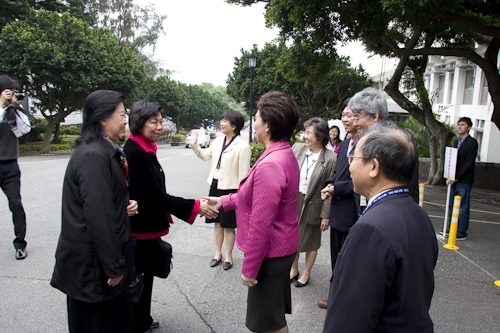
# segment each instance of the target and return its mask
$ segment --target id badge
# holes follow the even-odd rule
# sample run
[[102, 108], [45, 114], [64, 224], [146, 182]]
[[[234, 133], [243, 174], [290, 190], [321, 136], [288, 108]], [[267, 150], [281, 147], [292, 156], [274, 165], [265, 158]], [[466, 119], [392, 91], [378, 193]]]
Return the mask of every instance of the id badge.
[[19, 138], [20, 137], [23, 135], [20, 130], [16, 127], [12, 127], [12, 129], [11, 127], [12, 131], [15, 135], [15, 136]]
[[213, 179], [219, 179], [219, 175], [220, 169], [216, 169], [214, 173]]
[[305, 181], [301, 183], [301, 189], [303, 194], [307, 194], [308, 187], [309, 183], [309, 181]]

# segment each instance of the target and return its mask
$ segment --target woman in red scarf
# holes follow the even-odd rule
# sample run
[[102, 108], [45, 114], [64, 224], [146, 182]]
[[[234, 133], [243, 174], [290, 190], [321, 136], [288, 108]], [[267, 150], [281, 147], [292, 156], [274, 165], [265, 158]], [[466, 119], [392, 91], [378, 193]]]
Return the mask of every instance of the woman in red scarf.
[[156, 155], [157, 147], [156, 142], [163, 131], [161, 107], [156, 103], [143, 101], [139, 101], [134, 103], [130, 111], [129, 122], [131, 133], [129, 138], [124, 147], [130, 169], [130, 182], [129, 187], [130, 197], [137, 201], [141, 208], [140, 213], [131, 217], [132, 232], [137, 241], [137, 265], [143, 274], [144, 286], [142, 295], [138, 303], [133, 305], [133, 310], [137, 333], [146, 331], [159, 326], [158, 322], [153, 320], [150, 313], [155, 264], [152, 259], [160, 249], [158, 245], [158, 239], [168, 234], [169, 230], [169, 225], [172, 221], [171, 214], [191, 224], [192, 224], [198, 213], [211, 218], [216, 217], [216, 212], [211, 211], [204, 202], [176, 197], [168, 194], [166, 190], [164, 173]]

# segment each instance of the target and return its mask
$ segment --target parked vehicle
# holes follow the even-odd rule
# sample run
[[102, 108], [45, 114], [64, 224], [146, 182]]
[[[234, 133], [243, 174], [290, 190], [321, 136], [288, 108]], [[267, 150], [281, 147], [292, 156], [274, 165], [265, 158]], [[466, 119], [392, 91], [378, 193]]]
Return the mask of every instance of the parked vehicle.
[[198, 143], [201, 147], [205, 148], [210, 146], [210, 136], [208, 131], [203, 129], [192, 129], [186, 137], [185, 142], [185, 147], [188, 148], [190, 147], [191, 136], [195, 131], [198, 133], [198, 137], [197, 141]]

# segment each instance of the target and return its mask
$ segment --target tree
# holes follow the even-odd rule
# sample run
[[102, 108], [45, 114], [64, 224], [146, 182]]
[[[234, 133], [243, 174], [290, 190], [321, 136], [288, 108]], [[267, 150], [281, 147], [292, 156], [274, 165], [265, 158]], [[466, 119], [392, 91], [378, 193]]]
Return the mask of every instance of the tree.
[[[344, 1], [340, 0], [322, 1], [277, 0], [268, 3], [266, 10], [266, 17], [268, 24], [278, 26], [282, 37], [299, 43], [306, 42], [315, 48], [328, 51], [334, 49], [337, 43], [358, 40], [362, 41], [367, 50], [377, 54], [399, 59], [399, 63], [393, 76], [384, 89], [395, 101], [429, 129], [431, 136], [431, 146], [436, 146], [437, 150], [431, 150], [431, 172], [427, 181], [432, 184], [442, 183], [443, 158], [437, 163], [437, 157], [444, 157], [444, 150], [450, 139], [450, 135], [446, 128], [434, 118], [428, 92], [424, 89], [423, 76], [429, 55], [455, 56], [469, 59], [483, 69], [494, 105], [492, 120], [500, 129], [500, 111], [496, 111], [500, 103], [500, 77], [497, 64], [500, 47], [500, 15], [496, 9], [496, 2], [473, 0], [459, 2], [448, 0], [438, 2], [434, 0], [413, 1], [403, 0], [385, 0], [376, 2], [365, 0]], [[414, 77], [418, 100], [414, 103], [398, 89], [405, 70], [410, 71]], [[239, 0], [226, 0], [227, 2], [248, 5], [261, 1]], [[475, 43], [487, 46], [484, 54], [476, 53]]]
[[[341, 111], [340, 107], [345, 99], [362, 89], [373, 84], [362, 68], [351, 68], [349, 60], [343, 57], [339, 57], [335, 52], [315, 52], [304, 44], [287, 47], [283, 44], [271, 44], [267, 43], [261, 51], [255, 48], [251, 51], [258, 56], [258, 63], [255, 69], [254, 92], [253, 100], [257, 101], [259, 96], [270, 90], [281, 90], [291, 95], [301, 107], [301, 114], [297, 129], [301, 129], [303, 122], [312, 117], [321, 117], [325, 119], [339, 117]], [[250, 76], [248, 65], [248, 57], [250, 51], [241, 50], [243, 56], [235, 59], [235, 66], [233, 73], [229, 75], [227, 90], [229, 95], [240, 101], [248, 101], [249, 95]]]
[[31, 11], [28, 20], [13, 22], [4, 27], [0, 35], [2, 46], [0, 50], [0, 72], [4, 72], [19, 79], [30, 97], [36, 101], [36, 106], [48, 121], [41, 152], [48, 153], [50, 149], [50, 138], [55, 126], [72, 112], [82, 108], [85, 97], [92, 91], [99, 89], [112, 89], [131, 96], [140, 85], [145, 78], [144, 68], [139, 62], [135, 53], [126, 46], [120, 44], [116, 38], [107, 29], [91, 29], [87, 23], [66, 13], [60, 14], [41, 10]]

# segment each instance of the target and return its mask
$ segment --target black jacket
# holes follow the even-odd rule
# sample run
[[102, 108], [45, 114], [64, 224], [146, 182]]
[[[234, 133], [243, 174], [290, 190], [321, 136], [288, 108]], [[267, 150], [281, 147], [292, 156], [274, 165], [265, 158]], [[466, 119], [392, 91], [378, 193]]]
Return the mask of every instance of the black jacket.
[[[455, 180], [456, 179], [458, 183], [473, 185], [474, 181], [475, 164], [478, 148], [478, 144], [477, 140], [468, 135], [463, 142], [458, 150], [457, 159]], [[458, 140], [453, 144], [456, 149], [458, 145]]]
[[129, 138], [124, 147], [124, 151], [127, 157], [130, 173], [130, 181], [129, 185], [130, 197], [138, 202], [138, 209], [139, 213], [131, 218], [132, 230], [134, 234], [154, 234], [169, 229], [169, 214], [172, 214], [181, 219], [187, 221], [191, 215], [196, 201], [169, 195], [166, 191], [164, 172], [155, 154], [147, 153], [134, 141]]
[[[100, 137], [88, 143], [83, 143], [75, 149], [69, 161], [64, 179], [62, 201], [62, 221], [61, 232], [55, 256], [56, 260], [51, 285], [77, 300], [92, 303], [105, 301], [118, 295], [128, 287], [135, 276], [133, 252], [133, 240], [127, 213], [129, 199], [127, 187], [117, 153], [110, 143]], [[116, 287], [107, 286], [107, 279], [123, 276], [123, 279]]]

